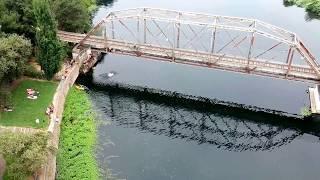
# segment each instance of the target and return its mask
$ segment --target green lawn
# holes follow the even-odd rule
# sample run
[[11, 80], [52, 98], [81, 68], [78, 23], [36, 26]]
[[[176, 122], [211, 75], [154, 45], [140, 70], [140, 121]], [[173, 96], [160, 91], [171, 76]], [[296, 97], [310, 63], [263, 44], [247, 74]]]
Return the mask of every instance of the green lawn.
[[[14, 109], [13, 112], [0, 112], [0, 125], [6, 126], [10, 126], [29, 127], [42, 128], [47, 126], [49, 122], [49, 118], [45, 114], [46, 109], [51, 103], [56, 89], [58, 84], [53, 82], [32, 80], [23, 80], [13, 92], [12, 94], [13, 106]], [[28, 99], [26, 93], [26, 88], [31, 88], [36, 90], [40, 92], [38, 99], [34, 100]], [[40, 120], [39, 124], [36, 123], [36, 119]]]

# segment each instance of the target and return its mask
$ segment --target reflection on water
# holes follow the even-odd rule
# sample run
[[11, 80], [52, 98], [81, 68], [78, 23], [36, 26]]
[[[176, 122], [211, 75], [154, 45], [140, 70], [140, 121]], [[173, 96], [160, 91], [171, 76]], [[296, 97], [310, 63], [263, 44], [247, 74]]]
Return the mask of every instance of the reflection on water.
[[[295, 119], [287, 119], [273, 115], [261, 113], [240, 114], [236, 112], [228, 112], [228, 107], [223, 108], [214, 106], [201, 111], [201, 104], [194, 103], [193, 107], [176, 104], [174, 99], [169, 98], [163, 101], [155, 95], [154, 100], [149, 98], [144, 98], [143, 94], [132, 96], [129, 89], [127, 93], [122, 90], [110, 89], [107, 91], [91, 90], [90, 91], [91, 97], [96, 107], [101, 114], [104, 121], [111, 120], [111, 125], [100, 126], [100, 145], [102, 149], [98, 156], [101, 162], [104, 156], [108, 156], [107, 160], [118, 174], [120, 170], [120, 177], [128, 177], [128, 179], [148, 179], [145, 173], [141, 174], [137, 171], [147, 168], [148, 162], [159, 161], [163, 158], [166, 159], [167, 154], [162, 151], [168, 148], [168, 144], [164, 144], [156, 138], [162, 137], [162, 141], [170, 144], [170, 149], [179, 152], [179, 145], [169, 142], [173, 140], [177, 141], [186, 145], [195, 144], [200, 147], [207, 149], [213, 148], [210, 155], [214, 156], [215, 154], [224, 153], [223, 158], [228, 159], [227, 152], [242, 153], [247, 158], [241, 162], [247, 165], [256, 160], [249, 159], [253, 157], [259, 159], [265, 156], [256, 157], [255, 153], [267, 152], [266, 156], [271, 158], [275, 154], [278, 156], [290, 156], [291, 160], [282, 162], [286, 165], [298, 154], [290, 152], [291, 146], [298, 146], [308, 151], [312, 154], [313, 150], [309, 151], [307, 147], [310, 140], [305, 140], [306, 137], [311, 136], [316, 145], [316, 149], [320, 150], [319, 138], [320, 136], [318, 123], [307, 122], [299, 121]], [[202, 159], [202, 164], [197, 165], [201, 167], [208, 163], [214, 167], [220, 164], [199, 157], [197, 147], [191, 147], [190, 151], [196, 151], [188, 155]], [[104, 146], [105, 138], [111, 138], [114, 143], [114, 147]], [[132, 159], [139, 160], [143, 159], [143, 163], [139, 164], [136, 168], [131, 167]], [[160, 179], [164, 177], [164, 172], [159, 171], [151, 176], [155, 179]], [[158, 166], [163, 166], [164, 169], [172, 167], [165, 162], [161, 162]], [[184, 173], [177, 175], [175, 179], [185, 179]], [[158, 157], [153, 158], [148, 155], [161, 152]], [[155, 150], [151, 150], [154, 144], [162, 144]], [[233, 157], [233, 161], [237, 161], [242, 155], [238, 153], [237, 158]], [[198, 178], [201, 179], [208, 179], [216, 177], [214, 173], [207, 178]], [[195, 172], [194, 172], [196, 177], [203, 177]], [[175, 167], [178, 172], [181, 164]], [[172, 161], [179, 160], [171, 156]], [[141, 150], [135, 150], [138, 146]], [[299, 144], [301, 140], [303, 145]], [[146, 136], [148, 140], [146, 144]], [[262, 164], [265, 162], [258, 162]]]
[[[162, 135], [173, 138], [183, 139], [187, 141], [194, 141], [198, 144], [210, 144], [222, 149], [232, 151], [262, 151], [271, 150], [287, 144], [304, 133], [297, 127], [287, 127], [279, 126], [268, 123], [268, 118], [275, 118], [279, 121], [287, 121], [276, 116], [263, 114], [268, 117], [259, 117], [257, 122], [254, 118], [256, 117], [254, 114], [245, 116], [249, 119], [227, 115], [226, 112], [221, 112], [222, 109], [203, 112], [193, 109], [182, 107], [177, 104], [169, 104], [158, 103], [136, 97], [124, 96], [110, 92], [98, 92], [92, 95], [99, 109], [103, 108], [103, 113], [109, 115], [114, 125], [121, 126], [128, 128], [137, 128], [140, 132], [149, 133], [156, 135]], [[295, 119], [291, 121], [299, 121]], [[307, 124], [310, 122], [303, 122]], [[298, 122], [292, 122], [293, 124]], [[274, 120], [269, 121], [274, 122]], [[317, 132], [312, 133], [317, 134]]]

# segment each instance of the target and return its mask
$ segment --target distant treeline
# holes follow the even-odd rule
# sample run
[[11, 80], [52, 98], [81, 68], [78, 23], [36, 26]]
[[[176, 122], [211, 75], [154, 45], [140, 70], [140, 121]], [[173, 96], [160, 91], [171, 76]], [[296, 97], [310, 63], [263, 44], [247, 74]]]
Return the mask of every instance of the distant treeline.
[[320, 18], [320, 0], [284, 0], [284, 4], [288, 6], [295, 5], [300, 6], [298, 7], [303, 7], [305, 8], [307, 12], [311, 13], [312, 17]]

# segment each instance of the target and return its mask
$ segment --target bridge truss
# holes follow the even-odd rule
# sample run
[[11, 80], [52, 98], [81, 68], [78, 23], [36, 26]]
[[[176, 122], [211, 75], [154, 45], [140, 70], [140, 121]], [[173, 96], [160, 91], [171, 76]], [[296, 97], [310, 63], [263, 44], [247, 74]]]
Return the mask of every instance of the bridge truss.
[[319, 65], [315, 58], [302, 42], [296, 34], [256, 19], [211, 15], [182, 12], [160, 9], [146, 8], [131, 9], [111, 12], [87, 34], [79, 34], [60, 31], [58, 34], [62, 40], [69, 42], [78, 43], [79, 47], [91, 46], [91, 48], [106, 52], [120, 53], [137, 56], [143, 56], [155, 59], [171, 61], [178, 63], [189, 64], [225, 70], [274, 77], [292, 80], [309, 81], [320, 81], [320, 75]]

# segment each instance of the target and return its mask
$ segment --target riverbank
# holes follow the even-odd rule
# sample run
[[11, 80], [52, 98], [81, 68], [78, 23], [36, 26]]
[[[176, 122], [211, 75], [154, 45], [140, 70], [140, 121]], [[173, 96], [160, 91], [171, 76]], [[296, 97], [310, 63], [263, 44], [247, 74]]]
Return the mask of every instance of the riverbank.
[[284, 0], [284, 3], [287, 5], [297, 5], [298, 7], [302, 7], [306, 9], [307, 12], [311, 13], [312, 17], [320, 18], [320, 1], [318, 0]]
[[95, 116], [92, 110], [92, 106], [89, 99], [87, 95], [84, 91], [80, 91], [72, 88], [67, 97], [62, 120], [61, 129], [59, 149], [57, 159], [57, 178], [62, 180], [67, 179], [88, 179], [92, 180], [99, 179], [99, 171], [97, 163], [95, 159], [94, 151], [97, 138], [96, 133], [96, 127]]

